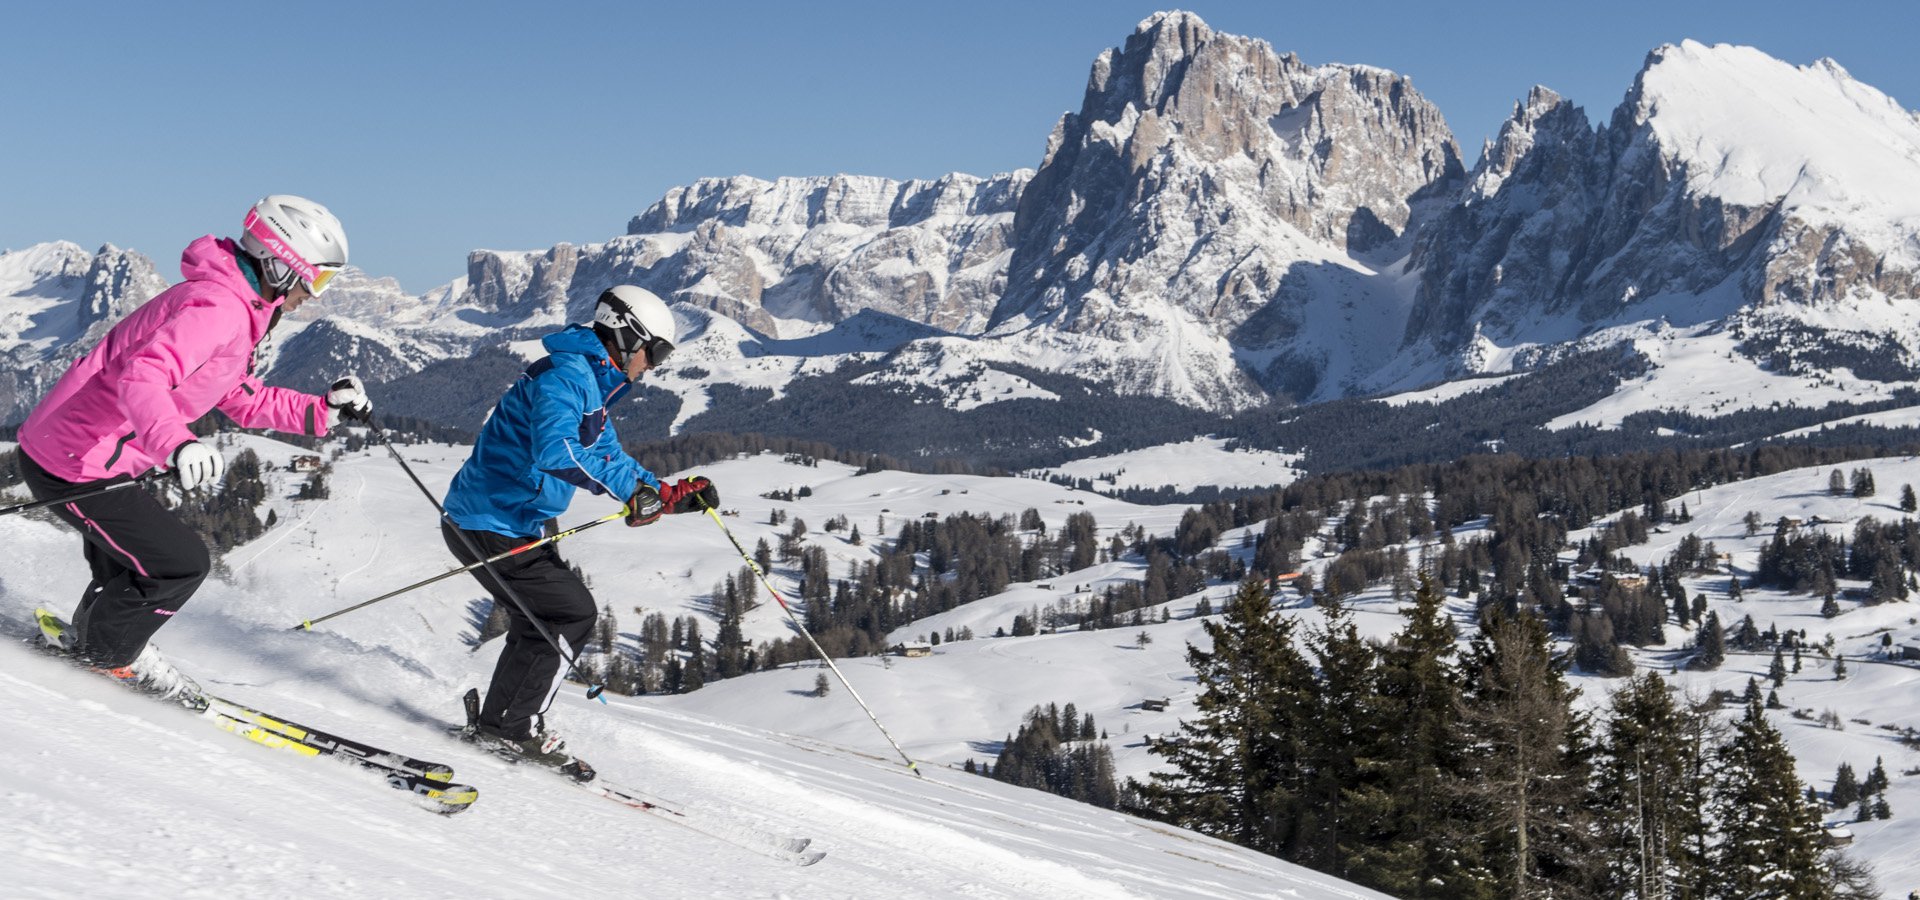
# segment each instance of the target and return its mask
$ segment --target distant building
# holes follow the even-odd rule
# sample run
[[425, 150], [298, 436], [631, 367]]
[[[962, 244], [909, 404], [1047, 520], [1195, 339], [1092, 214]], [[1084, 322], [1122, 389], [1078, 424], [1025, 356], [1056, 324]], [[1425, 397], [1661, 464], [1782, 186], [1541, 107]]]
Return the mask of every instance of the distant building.
[[1170, 698], [1161, 697], [1163, 698], [1151, 698], [1143, 699], [1139, 704], [1141, 709], [1149, 711], [1163, 711], [1167, 710], [1170, 703]]
[[289, 463], [289, 469], [294, 472], [308, 472], [318, 470], [322, 463], [320, 456], [316, 455], [295, 455]]
[[932, 652], [931, 644], [923, 642], [907, 642], [900, 645], [899, 655], [910, 658], [931, 656]]

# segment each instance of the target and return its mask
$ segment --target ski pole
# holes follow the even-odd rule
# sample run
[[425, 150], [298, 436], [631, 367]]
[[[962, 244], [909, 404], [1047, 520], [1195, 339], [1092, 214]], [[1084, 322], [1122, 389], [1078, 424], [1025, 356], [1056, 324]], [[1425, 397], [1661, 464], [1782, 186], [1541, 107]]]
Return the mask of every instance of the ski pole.
[[902, 749], [837, 666], [800, 622], [792, 609], [770, 582], [766, 574], [727, 527], [715, 509], [700, 498], [701, 506], [726, 536], [746, 563], [785, 612], [791, 623], [832, 671], [859, 705], [906, 763], [907, 767], [917, 776], [924, 779], [924, 775], [917, 767], [917, 763]]
[[[480, 560], [480, 565], [508, 598], [567, 663], [571, 672], [577, 675], [584, 675], [575, 653], [556, 637], [542, 620], [533, 614], [529, 606], [510, 585], [498, 573], [462, 529], [452, 522], [440, 501], [423, 483], [387, 437], [383, 430], [369, 418], [367, 424], [376, 438], [382, 443], [412, 481], [434, 506], [471, 556]], [[586, 697], [606, 703], [603, 684], [589, 684]]]
[[501, 561], [516, 555], [571, 536], [596, 526], [621, 518], [627, 514], [623, 508], [606, 516], [502, 552], [486, 559], [462, 566], [362, 602], [295, 625], [291, 630], [310, 630], [319, 623], [437, 582], [479, 568], [483, 565]]
[[76, 494], [27, 503], [0, 509], [0, 517], [34, 510], [93, 497], [145, 483], [166, 473], [161, 470], [154, 470], [127, 481], [116, 482], [96, 489]]

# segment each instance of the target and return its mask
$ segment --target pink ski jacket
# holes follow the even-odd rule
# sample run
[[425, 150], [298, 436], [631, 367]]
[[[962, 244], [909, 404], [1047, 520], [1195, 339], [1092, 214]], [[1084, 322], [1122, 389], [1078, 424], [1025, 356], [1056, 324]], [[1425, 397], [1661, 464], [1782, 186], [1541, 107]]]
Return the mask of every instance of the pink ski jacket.
[[194, 241], [182, 254], [183, 282], [163, 291], [115, 325], [97, 346], [75, 362], [34, 409], [19, 430], [20, 447], [47, 472], [65, 481], [80, 482], [141, 473], [164, 464], [179, 445], [194, 438], [187, 425], [216, 407], [241, 426], [312, 435], [325, 434], [327, 419], [324, 397], [265, 385], [251, 373], [251, 357], [281, 301], [264, 302], [238, 267], [235, 242], [208, 235]]

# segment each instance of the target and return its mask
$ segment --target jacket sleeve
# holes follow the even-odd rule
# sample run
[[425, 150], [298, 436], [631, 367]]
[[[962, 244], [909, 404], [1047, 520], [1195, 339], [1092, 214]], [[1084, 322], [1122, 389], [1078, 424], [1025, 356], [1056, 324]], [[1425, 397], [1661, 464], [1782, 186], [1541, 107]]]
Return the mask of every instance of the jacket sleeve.
[[265, 385], [257, 378], [248, 373], [237, 386], [217, 403], [217, 408], [242, 427], [253, 428], [269, 428], [280, 432], [316, 436], [325, 435], [327, 428], [327, 411], [324, 398], [284, 388]]
[[140, 440], [140, 445], [156, 458], [164, 459], [178, 446], [195, 438], [173, 400], [173, 389], [210, 360], [233, 338], [239, 325], [211, 304], [188, 302], [177, 311], [140, 346], [127, 352], [119, 368], [117, 400]]
[[535, 378], [532, 406], [533, 463], [541, 471], [579, 487], [623, 501], [629, 497], [639, 481], [645, 480], [657, 487], [658, 480], [620, 449], [606, 420], [606, 409], [592, 389], [588, 373], [570, 372], [566, 366], [557, 365]]

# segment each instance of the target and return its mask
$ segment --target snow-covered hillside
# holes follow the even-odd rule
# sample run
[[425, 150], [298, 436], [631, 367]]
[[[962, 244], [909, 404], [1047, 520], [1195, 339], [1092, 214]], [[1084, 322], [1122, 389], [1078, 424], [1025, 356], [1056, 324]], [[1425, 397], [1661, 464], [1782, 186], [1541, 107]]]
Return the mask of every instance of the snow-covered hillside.
[[[810, 836], [828, 858], [807, 869], [777, 863], [571, 789], [549, 774], [513, 768], [443, 737], [465, 687], [482, 684], [498, 645], [469, 651], [469, 602], [481, 592], [463, 577], [338, 619], [311, 633], [287, 630], [292, 623], [451, 567], [427, 504], [383, 450], [338, 459], [329, 501], [285, 500], [300, 476], [277, 470], [300, 451], [262, 439], [239, 438], [273, 464], [275, 527], [224, 557], [223, 570], [157, 639], [172, 659], [215, 693], [455, 767], [482, 795], [472, 812], [444, 820], [411, 808], [398, 794], [349, 769], [259, 747], [65, 666], [12, 639], [0, 643], [0, 717], [17, 724], [0, 750], [0, 836], [10, 846], [6, 894], [41, 897], [112, 891], [164, 896], [267, 892], [325, 896], [605, 896], [641, 890], [652, 896], [1253, 897], [1354, 898], [1379, 896], [1208, 838], [964, 774], [952, 766], [1018, 723], [1026, 698], [977, 712], [981, 728], [958, 738], [929, 667], [848, 660], [845, 672], [927, 774], [913, 778], [839, 686], [822, 699], [791, 689], [817, 669], [776, 671], [682, 697], [617, 698], [604, 707], [569, 689], [553, 718], [606, 778], [634, 783], [727, 824]], [[926, 477], [793, 465], [765, 456], [706, 467], [739, 517], [728, 521], [747, 544], [772, 531], [760, 491], [812, 486], [813, 496], [786, 506], [795, 517], [846, 515], [862, 523], [965, 510], [1013, 513], [1033, 505], [1055, 526], [1071, 511], [1090, 510], [1109, 528], [1133, 519], [1153, 530], [1170, 529], [1180, 509], [1136, 507], [1030, 480]], [[614, 525], [573, 538], [565, 549], [615, 611], [704, 609], [703, 595], [740, 562], [708, 518], [683, 515], [637, 531]], [[0, 631], [22, 639], [34, 604], [67, 610], [86, 582], [74, 534], [46, 520], [0, 518], [11, 561], [0, 573]], [[403, 447], [429, 485], [444, 486], [465, 448]], [[779, 609], [768, 603], [750, 630], [777, 636]], [[605, 502], [582, 497], [576, 516], [599, 515]], [[816, 530], [838, 557], [862, 552]], [[848, 713], [867, 729], [842, 727]]]
[[[895, 642], [970, 629], [976, 639], [942, 642], [929, 657], [843, 659], [841, 669], [928, 777], [915, 780], [841, 685], [811, 697], [820, 668], [812, 663], [716, 682], [690, 694], [587, 701], [577, 687], [564, 693], [554, 720], [609, 779], [632, 781], [740, 826], [806, 834], [831, 855], [812, 869], [790, 868], [573, 791], [545, 774], [510, 768], [439, 735], [459, 714], [457, 694], [485, 678], [496, 648], [469, 651], [478, 586], [458, 578], [328, 622], [311, 634], [288, 630], [292, 624], [449, 568], [426, 502], [379, 449], [338, 458], [329, 501], [288, 500], [300, 476], [283, 470], [298, 450], [260, 438], [236, 438], [272, 463], [274, 528], [225, 556], [220, 573], [158, 640], [172, 658], [218, 693], [406, 752], [451, 762], [483, 795], [470, 815], [436, 820], [354, 772], [265, 750], [67, 668], [13, 642], [0, 643], [0, 716], [28, 726], [3, 746], [0, 834], [24, 849], [17, 893], [61, 896], [77, 886], [138, 887], [163, 895], [273, 888], [342, 896], [374, 890], [476, 894], [610, 892], [642, 881], [664, 895], [913, 896], [1372, 896], [1367, 893], [1204, 838], [961, 773], [966, 760], [988, 761], [1034, 705], [1072, 702], [1106, 732], [1120, 775], [1141, 777], [1158, 765], [1144, 738], [1173, 731], [1195, 711], [1185, 646], [1206, 641], [1189, 595], [1166, 604], [1172, 621], [1115, 630], [991, 638], [1017, 615], [1070, 605], [1144, 571], [1131, 557], [1025, 584], [894, 631]], [[1920, 645], [1920, 617], [1907, 602], [1819, 615], [1820, 600], [1749, 588], [1740, 602], [1727, 599], [1725, 575], [1687, 580], [1729, 626], [1750, 613], [1760, 628], [1805, 629], [1816, 647], [1830, 634], [1852, 673], [1842, 682], [1818, 653], [1778, 691], [1789, 712], [1773, 717], [1798, 757], [1800, 778], [1824, 791], [1842, 761], [1861, 771], [1884, 759], [1894, 819], [1853, 825], [1856, 853], [1874, 864], [1888, 893], [1920, 884], [1920, 867], [1906, 851], [1920, 835], [1920, 757], [1899, 743], [1895, 729], [1920, 724], [1920, 665], [1882, 659], [1881, 635]], [[1129, 523], [1168, 535], [1184, 509], [1138, 506], [1029, 479], [872, 473], [759, 456], [702, 467], [721, 488], [728, 524], [748, 545], [786, 530], [767, 524], [774, 508], [813, 523], [807, 535], [842, 571], [909, 519], [966, 511], [1016, 515], [1032, 507], [1054, 529], [1075, 511], [1094, 514], [1103, 538]], [[1801, 469], [1685, 494], [1693, 519], [1624, 552], [1642, 564], [1663, 561], [1690, 531], [1728, 554], [1734, 572], [1751, 572], [1770, 530], [1747, 536], [1744, 517], [1797, 517], [1847, 535], [1862, 516], [1897, 519], [1900, 487], [1920, 483], [1920, 458], [1851, 463], [1873, 471], [1881, 493], [1864, 499], [1828, 494], [1829, 469]], [[613, 524], [572, 538], [562, 547], [629, 631], [644, 611], [711, 616], [705, 595], [740, 562], [709, 519], [683, 515], [637, 531]], [[84, 583], [74, 535], [47, 521], [0, 518], [14, 562], [0, 572], [0, 630], [22, 638], [34, 604], [68, 608]], [[1720, 670], [1670, 676], [1697, 696], [1764, 678], [1769, 656], [1734, 654]], [[1400, 608], [1383, 586], [1352, 603], [1363, 632], [1383, 637], [1400, 627]], [[431, 486], [443, 485], [465, 453], [460, 446], [406, 446], [401, 451]], [[1669, 624], [1668, 645], [1634, 652], [1640, 665], [1666, 673], [1684, 660], [1689, 634]], [[746, 632], [756, 640], [788, 633], [775, 603], [751, 612]], [[1585, 704], [1598, 708], [1616, 682], [1575, 673]], [[859, 546], [820, 526], [844, 515], [871, 537]], [[582, 496], [568, 522], [601, 515], [607, 501]], [[1219, 547], [1235, 554], [1256, 523], [1221, 534]], [[775, 584], [792, 597], [796, 572], [777, 566]], [[788, 502], [756, 495], [805, 487], [810, 495]], [[1452, 599], [1448, 611], [1468, 625], [1471, 601]], [[1215, 585], [1205, 595], [1219, 609], [1231, 586]], [[1318, 619], [1312, 606], [1289, 600], [1305, 623]], [[1142, 708], [1147, 699], [1170, 699], [1164, 712]]]

